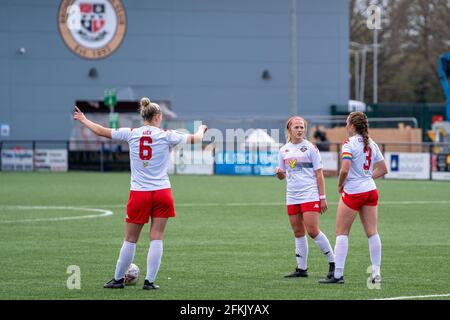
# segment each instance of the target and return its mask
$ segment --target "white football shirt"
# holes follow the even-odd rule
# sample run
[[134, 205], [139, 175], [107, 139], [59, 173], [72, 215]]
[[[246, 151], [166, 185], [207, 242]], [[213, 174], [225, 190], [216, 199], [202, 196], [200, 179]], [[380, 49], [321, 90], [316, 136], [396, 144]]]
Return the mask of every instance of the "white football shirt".
[[341, 157], [342, 161], [352, 160], [351, 167], [347, 177], [344, 183], [344, 191], [349, 194], [353, 194], [367, 192], [376, 189], [376, 185], [372, 177], [374, 163], [384, 160], [384, 158], [377, 144], [371, 139], [369, 139], [369, 149], [365, 151], [363, 137], [360, 135], [355, 135], [344, 141], [342, 148], [342, 153]]
[[288, 143], [280, 148], [278, 160], [278, 167], [286, 173], [287, 183], [286, 201], [287, 205], [304, 203], [308, 202], [319, 201], [319, 192], [317, 183], [315, 170], [323, 168], [320, 153], [316, 146], [304, 139], [301, 143], [297, 144]]
[[167, 172], [168, 169], [170, 152], [169, 148], [180, 143], [186, 143], [188, 135], [169, 130], [165, 131], [159, 128], [151, 126], [144, 126], [139, 128], [121, 128], [112, 130], [112, 139], [128, 142], [129, 148], [131, 175], [131, 190], [136, 191], [150, 191], [170, 188], [171, 186]]

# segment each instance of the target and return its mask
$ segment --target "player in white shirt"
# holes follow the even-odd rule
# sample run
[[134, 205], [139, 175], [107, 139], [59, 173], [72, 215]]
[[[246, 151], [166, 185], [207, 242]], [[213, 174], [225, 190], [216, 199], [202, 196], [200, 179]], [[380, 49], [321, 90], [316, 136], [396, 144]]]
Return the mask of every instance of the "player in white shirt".
[[333, 251], [329, 242], [326, 236], [319, 228], [319, 215], [327, 210], [327, 203], [325, 193], [325, 185], [322, 167], [322, 163], [319, 151], [315, 145], [305, 139], [305, 135], [307, 130], [307, 123], [303, 118], [295, 116], [288, 119], [286, 126], [286, 136], [287, 143], [279, 150], [279, 162], [275, 172], [280, 181], [287, 177], [287, 188], [286, 197], [287, 211], [292, 229], [295, 237], [295, 248], [297, 264], [295, 271], [284, 277], [307, 277], [308, 241], [306, 235], [306, 231], [327, 258], [329, 263], [329, 270], [326, 278], [333, 278], [335, 264]]
[[128, 142], [129, 147], [131, 174], [131, 185], [129, 199], [127, 205], [125, 231], [125, 237], [116, 266], [114, 278], [104, 285], [105, 288], [124, 288], [124, 276], [128, 268], [133, 261], [138, 240], [143, 226], [151, 219], [150, 236], [150, 245], [147, 258], [147, 272], [143, 288], [147, 290], [160, 288], [154, 283], [159, 269], [163, 252], [163, 237], [166, 224], [169, 217], [174, 217], [175, 214], [170, 182], [167, 173], [170, 148], [180, 143], [184, 144], [198, 143], [202, 141], [204, 133], [208, 128], [202, 124], [194, 135], [179, 133], [175, 131], [165, 131], [161, 129], [162, 113], [158, 104], [151, 102], [149, 98], [145, 97], [140, 100], [140, 114], [143, 119], [144, 126], [135, 129], [131, 128], [110, 129], [88, 120], [79, 109], [75, 106], [74, 118], [87, 127], [97, 135], [111, 139]]
[[375, 142], [369, 137], [368, 132], [369, 123], [366, 115], [361, 112], [353, 112], [348, 116], [346, 128], [350, 138], [344, 141], [342, 148], [342, 161], [339, 178], [338, 189], [342, 196], [338, 205], [336, 221], [336, 236], [335, 250], [336, 268], [334, 276], [330, 279], [323, 279], [320, 283], [344, 283], [344, 269], [348, 248], [348, 236], [353, 222], [358, 212], [366, 234], [368, 238], [370, 255], [372, 266], [371, 283], [377, 283], [381, 282], [380, 268], [381, 264], [381, 241], [377, 229], [378, 194], [374, 180], [387, 174], [387, 168], [383, 156]]

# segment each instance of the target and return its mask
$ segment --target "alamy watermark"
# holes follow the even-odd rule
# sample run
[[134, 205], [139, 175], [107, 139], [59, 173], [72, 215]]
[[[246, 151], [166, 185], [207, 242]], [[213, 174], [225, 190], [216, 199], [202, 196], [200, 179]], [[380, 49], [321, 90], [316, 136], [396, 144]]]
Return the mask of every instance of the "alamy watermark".
[[66, 285], [69, 290], [71, 290], [75, 289], [80, 290], [81, 288], [81, 271], [79, 266], [77, 265], [68, 265], [66, 273], [70, 274], [66, 282]]
[[[199, 165], [211, 165], [215, 163], [226, 164], [269, 164], [277, 161], [276, 157], [279, 149], [283, 145], [279, 129], [255, 129], [229, 128], [224, 130], [225, 132], [215, 128], [208, 128], [203, 138], [203, 144], [179, 144], [174, 149], [174, 156], [172, 160], [177, 165], [184, 165], [188, 164]], [[177, 133], [192, 134], [187, 130], [183, 128], [181, 129], [176, 129]], [[194, 121], [194, 129], [203, 123], [200, 121]], [[212, 158], [211, 155], [213, 149], [216, 159]]]
[[372, 30], [377, 29], [375, 30], [380, 30], [381, 28], [381, 21], [382, 9], [380, 6], [374, 5], [370, 5], [367, 9], [366, 11], [367, 15], [366, 25], [368, 29]]

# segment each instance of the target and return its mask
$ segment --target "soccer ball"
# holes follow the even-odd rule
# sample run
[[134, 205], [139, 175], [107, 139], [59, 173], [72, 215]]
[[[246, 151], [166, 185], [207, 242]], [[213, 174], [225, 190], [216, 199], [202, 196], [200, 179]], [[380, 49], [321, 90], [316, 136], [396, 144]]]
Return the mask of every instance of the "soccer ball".
[[125, 286], [126, 285], [134, 285], [138, 282], [140, 274], [140, 270], [138, 266], [137, 265], [132, 263], [129, 267], [125, 274], [124, 279]]

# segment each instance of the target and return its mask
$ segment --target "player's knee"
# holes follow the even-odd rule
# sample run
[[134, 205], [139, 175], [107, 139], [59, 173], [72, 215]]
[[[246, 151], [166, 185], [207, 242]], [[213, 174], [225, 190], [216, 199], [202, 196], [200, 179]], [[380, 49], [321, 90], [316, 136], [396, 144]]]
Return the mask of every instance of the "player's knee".
[[295, 230], [293, 230], [294, 236], [297, 238], [305, 236], [305, 230], [299, 229]]
[[337, 230], [336, 233], [336, 237], [339, 236], [347, 236], [349, 235], [349, 231], [347, 231]]
[[376, 227], [375, 229], [371, 229], [366, 231], [367, 238], [370, 238], [378, 233]]
[[125, 240], [126, 241], [132, 243], [137, 243], [139, 237], [138, 237], [131, 235], [126, 235]]
[[156, 240], [163, 240], [163, 236], [164, 234], [160, 232], [155, 232], [150, 234], [150, 239], [151, 241]]
[[319, 235], [320, 231], [318, 228], [315, 228], [311, 230], [308, 230], [308, 235], [313, 239], [314, 239]]

